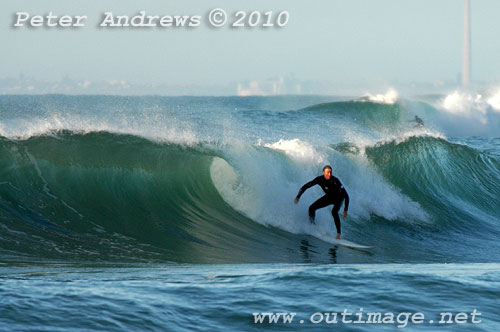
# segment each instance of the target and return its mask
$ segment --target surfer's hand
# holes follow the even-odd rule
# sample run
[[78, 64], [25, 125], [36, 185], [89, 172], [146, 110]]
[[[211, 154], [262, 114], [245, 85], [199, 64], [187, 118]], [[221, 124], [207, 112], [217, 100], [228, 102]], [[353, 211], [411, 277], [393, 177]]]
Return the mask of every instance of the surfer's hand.
[[299, 201], [299, 199], [297, 196], [294, 200], [294, 202], [296, 205]]
[[345, 219], [346, 218], [348, 213], [346, 212], [348, 211], [344, 211], [343, 214], [343, 219]]

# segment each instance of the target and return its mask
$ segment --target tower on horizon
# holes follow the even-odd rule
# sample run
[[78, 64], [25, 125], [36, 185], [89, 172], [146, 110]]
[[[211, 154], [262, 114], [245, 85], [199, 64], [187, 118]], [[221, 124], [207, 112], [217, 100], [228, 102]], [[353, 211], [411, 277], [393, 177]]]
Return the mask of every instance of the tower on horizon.
[[467, 87], [470, 82], [470, 71], [471, 67], [470, 62], [471, 53], [470, 48], [470, 0], [464, 0], [464, 30], [463, 53], [462, 76], [462, 83], [463, 87]]

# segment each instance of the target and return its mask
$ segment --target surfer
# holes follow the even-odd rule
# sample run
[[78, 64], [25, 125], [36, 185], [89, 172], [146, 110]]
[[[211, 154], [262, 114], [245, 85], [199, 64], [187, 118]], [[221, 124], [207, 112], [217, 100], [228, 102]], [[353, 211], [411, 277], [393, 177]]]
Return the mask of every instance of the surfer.
[[341, 238], [341, 231], [340, 220], [338, 213], [342, 203], [345, 200], [343, 216], [344, 220], [347, 216], [349, 203], [349, 197], [345, 189], [338, 178], [332, 175], [332, 168], [329, 164], [323, 167], [323, 175], [315, 178], [301, 187], [294, 201], [295, 205], [299, 202], [301, 195], [309, 188], [315, 185], [320, 185], [325, 193], [326, 194], [317, 200], [310, 206], [308, 211], [310, 222], [314, 224], [315, 214], [316, 210], [327, 206], [333, 204], [332, 215], [334, 219], [337, 232], [336, 240]]
[[414, 120], [410, 120], [410, 122], [416, 122], [415, 128], [416, 127], [420, 127], [418, 128], [424, 127], [424, 123], [422, 119], [416, 115], [415, 116]]

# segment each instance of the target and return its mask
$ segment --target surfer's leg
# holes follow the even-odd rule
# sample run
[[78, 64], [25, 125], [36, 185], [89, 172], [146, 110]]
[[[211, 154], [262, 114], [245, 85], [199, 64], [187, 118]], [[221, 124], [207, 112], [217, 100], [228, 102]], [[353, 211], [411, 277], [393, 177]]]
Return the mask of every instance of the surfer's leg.
[[342, 201], [338, 202], [335, 202], [334, 206], [332, 210], [332, 214], [335, 224], [337, 230], [337, 234], [336, 239], [340, 239], [341, 232], [341, 228], [340, 219], [338, 213], [342, 203]]
[[310, 205], [308, 212], [311, 223], [314, 223], [315, 216], [315, 212], [316, 210], [327, 206], [331, 204], [332, 204], [331, 199], [329, 199], [326, 195], [320, 198]]

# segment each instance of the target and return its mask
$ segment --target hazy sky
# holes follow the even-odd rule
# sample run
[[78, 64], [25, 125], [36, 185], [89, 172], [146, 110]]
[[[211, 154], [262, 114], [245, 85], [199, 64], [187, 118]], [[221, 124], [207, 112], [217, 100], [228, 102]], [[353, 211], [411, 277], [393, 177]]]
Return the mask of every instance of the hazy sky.
[[[0, 55], [0, 77], [17, 77], [20, 73], [37, 79], [58, 80], [66, 75], [79, 80], [124, 80], [140, 83], [178, 83], [220, 84], [243, 80], [259, 80], [293, 74], [299, 80], [327, 80], [340, 83], [355, 84], [370, 81], [394, 82], [456, 80], [461, 70], [463, 27], [463, 0], [426, 0], [262, 1], [131, 1], [1, 0]], [[471, 0], [472, 52], [472, 81], [500, 81], [500, 0]], [[285, 10], [290, 13], [289, 23], [284, 28], [208, 28], [207, 13], [218, 6], [230, 14], [237, 10], [275, 12]], [[111, 11], [116, 15], [136, 15], [141, 9], [150, 15], [201, 15], [201, 25], [194, 28], [98, 28], [104, 12]], [[57, 15], [88, 15], [85, 26], [77, 29], [65, 28], [13, 28], [16, 11], [26, 11], [33, 15], [46, 15], [51, 11]]]

